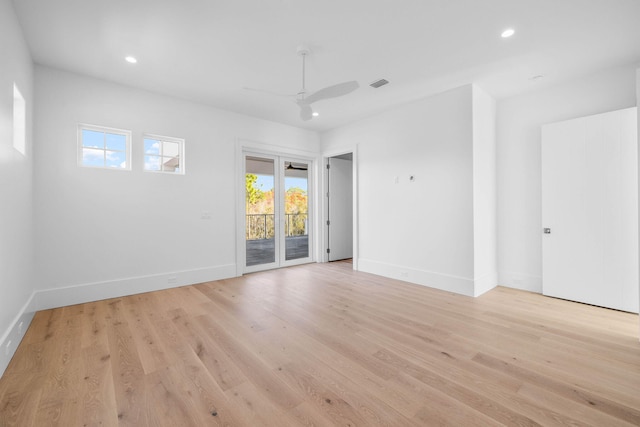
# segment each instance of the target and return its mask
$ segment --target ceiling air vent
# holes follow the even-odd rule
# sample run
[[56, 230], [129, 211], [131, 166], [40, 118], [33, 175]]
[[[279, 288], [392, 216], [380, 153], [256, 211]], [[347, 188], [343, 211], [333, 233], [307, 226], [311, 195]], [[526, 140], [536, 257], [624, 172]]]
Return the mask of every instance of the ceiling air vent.
[[375, 81], [370, 84], [370, 86], [374, 88], [378, 88], [385, 85], [389, 83], [386, 79], [380, 79], [376, 81]]

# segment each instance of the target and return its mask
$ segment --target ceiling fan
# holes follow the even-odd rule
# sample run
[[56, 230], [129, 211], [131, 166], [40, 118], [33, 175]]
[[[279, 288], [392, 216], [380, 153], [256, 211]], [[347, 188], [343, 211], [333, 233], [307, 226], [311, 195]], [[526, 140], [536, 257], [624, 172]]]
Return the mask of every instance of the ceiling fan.
[[[300, 116], [302, 120], [306, 121], [310, 120], [315, 116], [311, 104], [323, 100], [343, 96], [348, 94], [359, 88], [358, 81], [350, 81], [337, 84], [323, 88], [310, 94], [307, 93], [306, 86], [306, 58], [310, 53], [310, 49], [304, 46], [299, 46], [296, 53], [302, 57], [302, 89], [296, 94], [283, 96], [296, 96], [295, 102], [300, 108]], [[245, 89], [263, 92], [275, 95], [282, 95], [262, 90], [245, 87]]]
[[301, 167], [296, 167], [292, 162], [288, 162], [288, 164], [286, 168], [286, 170], [303, 170], [305, 171], [309, 169], [304, 165]]

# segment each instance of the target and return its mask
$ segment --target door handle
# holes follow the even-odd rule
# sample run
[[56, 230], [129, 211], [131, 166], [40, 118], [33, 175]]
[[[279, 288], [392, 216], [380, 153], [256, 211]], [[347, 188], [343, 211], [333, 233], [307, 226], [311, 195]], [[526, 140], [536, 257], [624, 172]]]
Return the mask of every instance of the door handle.
[[544, 228], [543, 231], [544, 234], [551, 234], [551, 229], [549, 228]]

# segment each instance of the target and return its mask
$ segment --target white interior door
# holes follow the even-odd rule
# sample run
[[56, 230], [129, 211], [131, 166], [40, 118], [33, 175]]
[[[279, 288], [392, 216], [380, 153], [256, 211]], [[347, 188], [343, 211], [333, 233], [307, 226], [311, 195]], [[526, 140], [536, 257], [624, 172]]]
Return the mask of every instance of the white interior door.
[[543, 293], [547, 295], [627, 311], [638, 312], [638, 185], [636, 108], [632, 108], [543, 126], [542, 134], [542, 224], [544, 228], [543, 241]]
[[328, 158], [329, 169], [328, 170], [328, 186], [329, 190], [328, 203], [328, 260], [333, 261], [351, 258], [353, 257], [353, 164], [351, 159], [334, 158]]

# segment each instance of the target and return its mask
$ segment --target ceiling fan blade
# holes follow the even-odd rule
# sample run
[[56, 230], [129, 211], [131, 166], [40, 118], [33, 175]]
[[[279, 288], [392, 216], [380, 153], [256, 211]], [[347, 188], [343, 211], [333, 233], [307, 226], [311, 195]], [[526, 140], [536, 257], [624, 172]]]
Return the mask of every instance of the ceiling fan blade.
[[303, 121], [307, 121], [312, 119], [313, 115], [313, 111], [310, 105], [302, 103], [299, 103], [301, 109], [300, 112], [300, 116]]
[[290, 162], [286, 168], [288, 170], [300, 170], [300, 171], [304, 170], [305, 171], [309, 169], [306, 166], [306, 165], [302, 167], [297, 167], [293, 165], [294, 164]]
[[243, 87], [244, 91], [245, 90], [262, 93], [281, 97], [294, 97], [298, 95], [296, 94], [285, 94], [262, 89], [253, 88], [249, 87]]
[[342, 96], [352, 92], [360, 87], [357, 81], [350, 81], [334, 85], [321, 89], [308, 96], [304, 99], [304, 103], [309, 104], [322, 100]]

